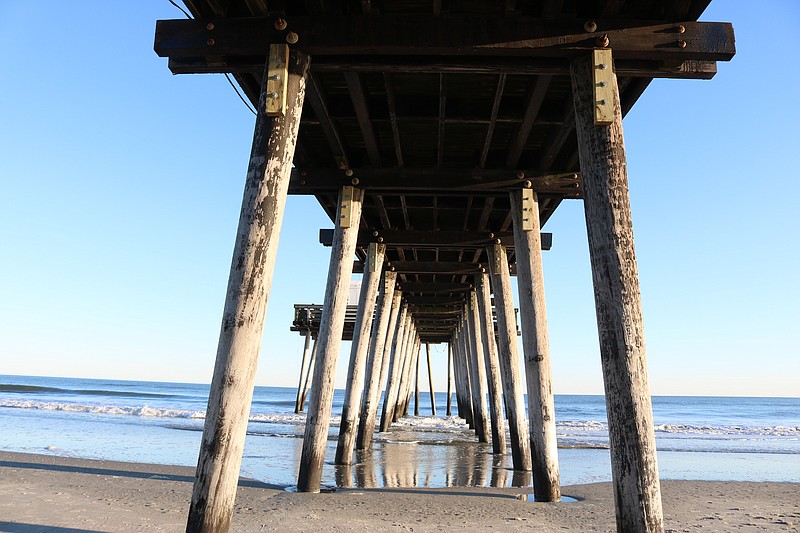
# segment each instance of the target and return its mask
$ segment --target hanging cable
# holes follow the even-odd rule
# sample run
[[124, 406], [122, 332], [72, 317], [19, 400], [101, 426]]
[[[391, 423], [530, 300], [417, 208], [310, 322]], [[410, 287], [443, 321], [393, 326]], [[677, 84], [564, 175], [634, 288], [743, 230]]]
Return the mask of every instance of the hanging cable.
[[[252, 108], [250, 104], [244, 97], [240, 92], [238, 87], [234, 83], [231, 79], [229, 73], [224, 73], [225, 76], [228, 82], [234, 90], [239, 98], [245, 106], [253, 115], [257, 115], [256, 111]], [[166, 0], [171, 4], [182, 12], [188, 19], [192, 18], [190, 14], [178, 4], [177, 4], [175, 0]]]

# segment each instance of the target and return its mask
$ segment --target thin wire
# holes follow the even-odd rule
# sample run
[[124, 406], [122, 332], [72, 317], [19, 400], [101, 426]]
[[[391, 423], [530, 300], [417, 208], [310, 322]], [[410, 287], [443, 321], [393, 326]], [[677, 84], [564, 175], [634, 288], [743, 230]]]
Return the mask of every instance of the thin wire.
[[[240, 92], [238, 88], [233, 82], [230, 77], [229, 73], [224, 73], [225, 76], [228, 82], [234, 90], [239, 98], [245, 106], [252, 114], [257, 116], [256, 111], [252, 108], [250, 104], [243, 96]], [[173, 0], [168, 0], [168, 2], [181, 11], [188, 19], [192, 19], [191, 15]]]
[[191, 18], [190, 14], [179, 5], [173, 0], [168, 0], [171, 4], [182, 12], [187, 18], [191, 19]]
[[252, 114], [257, 116], [256, 112], [251, 106], [247, 100], [245, 99], [231, 79], [229, 73], [224, 73], [225, 76], [229, 83], [236, 93], [237, 95], [247, 108]]

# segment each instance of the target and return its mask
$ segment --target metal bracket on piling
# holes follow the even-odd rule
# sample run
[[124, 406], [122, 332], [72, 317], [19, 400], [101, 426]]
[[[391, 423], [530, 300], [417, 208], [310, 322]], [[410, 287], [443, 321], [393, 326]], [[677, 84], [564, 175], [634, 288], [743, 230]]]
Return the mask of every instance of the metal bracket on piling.
[[614, 120], [613, 91], [613, 63], [611, 49], [607, 48], [593, 50], [593, 93], [595, 106], [594, 121], [595, 126], [601, 125], [606, 126], [612, 124]]
[[341, 207], [339, 221], [339, 228], [351, 228], [351, 219], [352, 215], [354, 187], [349, 186], [342, 187]]
[[534, 192], [532, 188], [523, 188], [521, 192], [521, 222], [522, 220], [521, 229], [524, 231], [530, 231], [534, 230], [534, 224], [533, 211], [535, 204], [533, 196]]
[[271, 44], [269, 49], [268, 70], [266, 84], [266, 91], [265, 114], [272, 117], [285, 116], [286, 110], [286, 100], [288, 81], [289, 46], [285, 44]]

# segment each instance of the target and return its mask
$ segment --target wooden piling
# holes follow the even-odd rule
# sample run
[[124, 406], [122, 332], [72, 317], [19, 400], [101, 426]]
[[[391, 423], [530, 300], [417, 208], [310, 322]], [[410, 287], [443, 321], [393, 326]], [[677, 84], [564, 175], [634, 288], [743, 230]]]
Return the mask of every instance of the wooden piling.
[[385, 244], [370, 243], [359, 298], [351, 347], [351, 351], [336, 454], [334, 463], [339, 465], [351, 463], [357, 434], [358, 416], [362, 400], [367, 354], [370, 342], [373, 318], [385, 252]]
[[468, 349], [473, 399], [473, 411], [475, 418], [475, 429], [480, 443], [488, 443], [490, 439], [490, 425], [487, 413], [486, 405], [487, 389], [482, 340], [480, 336], [479, 318], [477, 314], [477, 301], [474, 289], [469, 294], [469, 300], [466, 308], [467, 312], [466, 322], [468, 333]]
[[[299, 413], [302, 409], [301, 399], [303, 399], [303, 386], [306, 380], [306, 375], [309, 371], [310, 365], [307, 367], [309, 349], [311, 338], [311, 332], [309, 328], [306, 331], [302, 358], [296, 400], [295, 413]], [[310, 322], [308, 319], [306, 323]]]
[[429, 343], [425, 342], [426, 351], [427, 367], [429, 382], [429, 390], [431, 405], [432, 416], [436, 417], [437, 411], [436, 413], [435, 397], [433, 381], [431, 360], [430, 349]]
[[410, 357], [410, 343], [412, 342], [413, 328], [413, 316], [410, 310], [406, 316], [406, 325], [402, 341], [400, 347], [400, 354], [401, 358], [400, 365], [400, 373], [396, 385], [396, 389], [393, 394], [393, 401], [387, 411], [387, 415], [390, 421], [389, 425], [398, 420], [400, 415], [399, 408], [404, 392], [407, 379], [408, 368]]
[[488, 274], [484, 273], [476, 277], [476, 291], [479, 316], [479, 322], [483, 344], [490, 406], [492, 443], [494, 454], [505, 454], [507, 447], [504, 418], [502, 381], [501, 381], [499, 361], [492, 317], [491, 299]]
[[[618, 531], [663, 531], [663, 518], [648, 378], [638, 275], [634, 244], [620, 102], [616, 76], [612, 73], [608, 76], [613, 97], [613, 120], [610, 126], [594, 126], [593, 68], [592, 55], [572, 59], [570, 68], [588, 237], [600, 343], [600, 352], [605, 388]], [[614, 65], [606, 64], [603, 70], [612, 69]]]
[[268, 117], [265, 112], [266, 105], [267, 69], [263, 80], [239, 222], [228, 284], [216, 359], [187, 524], [187, 532], [227, 532], [230, 526], [255, 378], [255, 374], [266, 312], [301, 113], [304, 100], [309, 57], [293, 50], [289, 56], [286, 112], [284, 116]]
[[498, 327], [498, 353], [501, 371], [512, 453], [512, 460], [515, 470], [531, 470], [532, 463], [525, 412], [522, 381], [519, 375], [519, 356], [516, 331], [516, 322], [509, 270], [505, 248], [498, 244], [489, 248], [491, 274], [494, 293]]
[[354, 256], [363, 199], [363, 190], [343, 186], [340, 193], [323, 309], [318, 336], [318, 361], [314, 371], [314, 385], [311, 390], [298, 478], [298, 490], [304, 492], [319, 492], [325, 451], [329, 428], [334, 389], [335, 372], [341, 341]]
[[468, 348], [468, 337], [469, 333], [466, 324], [466, 310], [464, 310], [459, 338], [459, 362], [462, 372], [462, 389], [466, 413], [466, 418], [469, 428], [475, 430], [475, 409], [472, 388], [472, 377], [470, 371]]
[[419, 383], [420, 375], [419, 354], [416, 358], [415, 381], [415, 386], [414, 395], [415, 399], [414, 406], [415, 404], [414, 411], [414, 416], [419, 416]]
[[408, 307], [405, 303], [401, 309], [391, 347], [387, 380], [384, 395], [383, 407], [381, 412], [380, 429], [381, 433], [387, 431], [392, 421], [392, 416], [394, 414], [389, 412], [389, 408], [393, 410], [400, 378], [402, 357], [401, 346], [405, 334], [406, 322], [406, 318], [408, 311]]
[[384, 351], [390, 326], [391, 319], [393, 314], [395, 319], [399, 311], [401, 294], [399, 292], [395, 295], [396, 272], [384, 271], [383, 276], [383, 282], [377, 304], [377, 312], [371, 340], [366, 372], [366, 381], [357, 435], [356, 448], [363, 451], [371, 446], [377, 413], [379, 396], [381, 388], [381, 378], [384, 365]]
[[312, 377], [316, 362], [317, 346], [317, 339], [314, 340], [311, 352], [311, 356], [307, 371], [306, 370], [305, 378], [299, 404], [299, 412], [303, 412], [305, 408], [306, 400]]
[[393, 412], [392, 422], [396, 422], [400, 418], [406, 414], [406, 408], [410, 397], [412, 378], [414, 359], [414, 346], [416, 338], [416, 329], [412, 318], [406, 334], [406, 338], [403, 348], [404, 352], [403, 369]]
[[541, 246], [538, 197], [533, 190], [509, 192], [513, 223], [520, 315], [528, 397], [528, 410], [532, 457], [534, 495], [535, 501], [555, 502], [560, 501], [561, 495], [556, 436], [556, 428], [545, 298]]
[[446, 412], [446, 416], [452, 416], [452, 396], [451, 385], [453, 380], [452, 359], [452, 342], [448, 342], [448, 365], [447, 388]]

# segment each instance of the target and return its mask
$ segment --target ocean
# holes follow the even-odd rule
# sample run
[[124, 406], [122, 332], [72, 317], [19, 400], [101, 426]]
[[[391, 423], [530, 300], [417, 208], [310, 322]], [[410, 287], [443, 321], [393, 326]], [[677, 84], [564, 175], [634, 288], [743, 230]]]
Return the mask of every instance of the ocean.
[[[192, 466], [196, 464], [208, 393], [208, 385], [174, 383], [0, 375], [0, 450], [94, 459]], [[659, 468], [662, 479], [800, 482], [800, 398], [690, 397], [653, 397]], [[420, 416], [404, 418], [386, 433], [376, 433], [372, 453], [356, 455], [356, 464], [346, 468], [332, 465], [344, 392], [337, 390], [322, 482], [329, 486], [374, 487], [523, 486], [531, 482], [526, 474], [512, 471], [510, 455], [493, 456], [490, 445], [480, 444], [461, 418], [445, 416], [446, 394], [435, 394], [437, 417], [431, 416], [429, 393], [420, 392]], [[306, 414], [294, 414], [296, 388], [256, 386], [242, 465], [242, 476], [291, 488], [296, 482]], [[555, 395], [561, 483], [567, 485], [611, 480], [604, 397], [587, 395]]]

